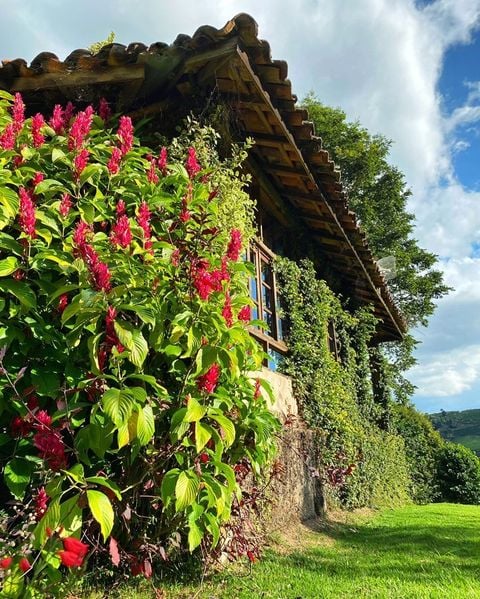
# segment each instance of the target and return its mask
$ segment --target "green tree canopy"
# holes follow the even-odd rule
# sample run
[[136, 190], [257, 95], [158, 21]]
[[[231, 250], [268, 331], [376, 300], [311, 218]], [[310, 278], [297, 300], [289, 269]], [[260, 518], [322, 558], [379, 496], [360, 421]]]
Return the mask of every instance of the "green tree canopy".
[[[357, 121], [349, 122], [341, 109], [329, 107], [321, 103], [311, 92], [302, 102], [331, 157], [341, 170], [343, 186], [348, 195], [350, 208], [354, 210], [368, 238], [370, 248], [377, 259], [393, 256], [396, 262], [396, 277], [389, 281], [389, 287], [410, 328], [420, 325], [427, 326], [429, 317], [435, 311], [435, 302], [450, 290], [444, 283], [442, 272], [436, 268], [437, 256], [421, 247], [414, 236], [415, 216], [406, 208], [411, 194], [403, 173], [389, 162], [389, 153], [392, 142], [383, 135], [372, 134]], [[417, 342], [409, 333], [402, 342], [389, 344], [387, 351], [390, 361], [387, 371], [390, 386], [398, 400], [405, 402], [414, 391], [414, 387], [402, 374], [414, 364], [413, 351]]]

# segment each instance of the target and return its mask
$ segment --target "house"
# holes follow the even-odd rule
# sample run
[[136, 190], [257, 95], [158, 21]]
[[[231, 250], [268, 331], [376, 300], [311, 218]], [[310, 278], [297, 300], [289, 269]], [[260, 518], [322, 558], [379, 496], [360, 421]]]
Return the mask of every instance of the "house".
[[[256, 276], [251, 283], [251, 295], [255, 305], [253, 315], [267, 321], [268, 333], [254, 332], [270, 356], [269, 365], [274, 371], [276, 362], [288, 349], [284, 341], [272, 261], [276, 253], [289, 253], [292, 239], [301, 236], [311, 239], [319, 250], [318, 271], [334, 291], [349, 299], [352, 306], [372, 305], [379, 322], [372, 343], [401, 340], [406, 326], [353, 213], [349, 210], [340, 175], [309, 121], [307, 111], [298, 107], [288, 78], [286, 62], [271, 59], [269, 43], [258, 38], [257, 25], [250, 15], [238, 14], [221, 29], [208, 26], [200, 27], [193, 36], [179, 35], [172, 45], [131, 43], [128, 47], [116, 43], [107, 45], [96, 55], [81, 49], [73, 51], [63, 62], [51, 53], [43, 52], [28, 65], [22, 58], [7, 62], [0, 69], [0, 88], [12, 92], [21, 91], [31, 112], [50, 113], [55, 103], [65, 104], [68, 100], [83, 106], [105, 96], [115, 109], [139, 119], [148, 115], [159, 132], [167, 133], [189, 113], [201, 114], [207, 106], [221, 102], [228, 106], [228, 117], [222, 133], [237, 141], [250, 137], [255, 141], [246, 165], [252, 176], [251, 190], [258, 202], [258, 237], [250, 251], [250, 258], [255, 265]], [[283, 403], [278, 409], [284, 412], [294, 410], [294, 402], [287, 381], [275, 380]], [[330, 333], [335, 351], [335, 330]]]

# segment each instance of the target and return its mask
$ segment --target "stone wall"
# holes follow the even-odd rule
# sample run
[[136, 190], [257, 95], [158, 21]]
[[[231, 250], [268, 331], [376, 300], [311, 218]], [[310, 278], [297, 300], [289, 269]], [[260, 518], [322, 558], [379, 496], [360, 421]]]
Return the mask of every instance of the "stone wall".
[[279, 445], [279, 453], [277, 460], [279, 475], [278, 479], [272, 482], [269, 493], [272, 504], [270, 518], [274, 527], [300, 520], [306, 520], [314, 518], [324, 512], [324, 504], [321, 481], [318, 476], [319, 456], [313, 432], [307, 428], [298, 416], [298, 405], [294, 396], [291, 379], [284, 375], [265, 369], [260, 375], [272, 385], [275, 398], [275, 403], [271, 408], [284, 425], [280, 434]]

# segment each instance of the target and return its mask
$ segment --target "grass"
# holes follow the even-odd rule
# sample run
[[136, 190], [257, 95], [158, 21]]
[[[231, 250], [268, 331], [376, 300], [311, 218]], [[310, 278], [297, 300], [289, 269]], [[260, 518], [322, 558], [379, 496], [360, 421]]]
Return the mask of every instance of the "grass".
[[[426, 506], [409, 506], [379, 513], [343, 515], [321, 525], [303, 525], [276, 542], [254, 566], [239, 565], [216, 574], [201, 583], [197, 580], [175, 583], [157, 580], [152, 583], [144, 580], [138, 587], [122, 587], [118, 592], [118, 596], [127, 599], [188, 599], [317, 599], [330, 598], [467, 599], [480, 598], [480, 506], [468, 506], [448, 504], [433, 504]], [[90, 592], [83, 596], [89, 599], [117, 596], [112, 593]]]

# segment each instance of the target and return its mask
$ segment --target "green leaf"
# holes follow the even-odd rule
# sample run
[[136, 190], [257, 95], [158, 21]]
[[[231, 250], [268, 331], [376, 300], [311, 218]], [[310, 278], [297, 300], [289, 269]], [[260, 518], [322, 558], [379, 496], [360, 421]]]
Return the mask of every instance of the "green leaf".
[[10, 292], [15, 298], [19, 300], [21, 304], [30, 309], [36, 307], [36, 297], [34, 293], [26, 283], [19, 281], [5, 280], [0, 282], [0, 291]]
[[81, 532], [83, 522], [82, 515], [82, 509], [79, 505], [79, 494], [77, 494], [60, 504], [60, 521], [64, 530], [62, 534], [65, 536], [74, 536], [79, 537]]
[[176, 485], [180, 472], [179, 468], [175, 468], [167, 472], [164, 476], [162, 480], [161, 487], [161, 494], [162, 502], [166, 508], [173, 499], [175, 495], [175, 489]]
[[8, 276], [9, 275], [16, 271], [19, 265], [18, 261], [16, 257], [8, 257], [0, 261], [0, 277]]
[[144, 323], [154, 326], [156, 322], [152, 308], [140, 305], [124, 304], [118, 307], [118, 311], [123, 310], [131, 311], [135, 312]]
[[52, 531], [56, 530], [60, 522], [60, 507], [59, 498], [56, 498], [51, 501], [46, 512], [34, 530], [34, 546], [37, 550], [44, 544], [47, 537], [46, 531], [48, 527]]
[[37, 185], [34, 192], [38, 195], [42, 194], [48, 191], [67, 191], [61, 183], [55, 179], [45, 179]]
[[20, 256], [22, 255], [23, 251], [22, 245], [11, 236], [4, 232], [0, 233], [0, 248], [8, 250]]
[[199, 420], [204, 416], [207, 411], [206, 407], [201, 405], [196, 399], [191, 397], [188, 401], [186, 415], [185, 413], [184, 421], [189, 422], [195, 422]]
[[0, 203], [3, 207], [3, 211], [6, 216], [10, 218], [14, 219], [18, 213], [19, 207], [19, 198], [16, 192], [6, 187], [0, 186]]
[[208, 442], [212, 436], [210, 432], [200, 421], [195, 423], [195, 439], [196, 449], [199, 453]]
[[193, 503], [197, 495], [199, 488], [199, 482], [197, 477], [192, 473], [182, 471], [178, 477], [175, 487], [175, 492], [176, 502], [175, 507], [177, 511], [182, 510]]
[[148, 345], [140, 330], [132, 330], [133, 341], [133, 345], [130, 349], [130, 361], [136, 366], [140, 368], [143, 364], [147, 356], [148, 352]]
[[56, 161], [64, 159], [66, 156], [64, 152], [59, 148], [54, 147], [52, 151], [51, 159], [54, 164]]
[[191, 552], [197, 547], [199, 546], [203, 538], [204, 534], [203, 532], [197, 524], [197, 523], [192, 521], [189, 524], [188, 540], [189, 550]]
[[110, 534], [112, 530], [114, 522], [114, 512], [110, 501], [104, 493], [94, 490], [87, 490], [87, 501], [94, 519], [99, 523], [104, 540], [106, 540]]
[[141, 445], [146, 445], [149, 443], [155, 432], [155, 421], [152, 408], [150, 405], [146, 405], [138, 412], [137, 425], [137, 437]]
[[113, 388], [106, 391], [102, 397], [102, 403], [106, 413], [118, 428], [127, 422], [132, 412], [135, 402], [131, 394], [126, 391]]
[[215, 420], [221, 426], [224, 436], [225, 444], [227, 447], [232, 445], [235, 439], [236, 434], [235, 429], [233, 422], [226, 417], [222, 415], [209, 413], [209, 417]]
[[6, 464], [4, 471], [4, 479], [7, 486], [16, 499], [22, 500], [27, 486], [28, 486], [34, 467], [33, 463], [20, 458], [14, 458]]
[[120, 501], [122, 497], [119, 487], [113, 482], [103, 477], [97, 476], [92, 476], [85, 479], [87, 482], [103, 486], [111, 490]]

